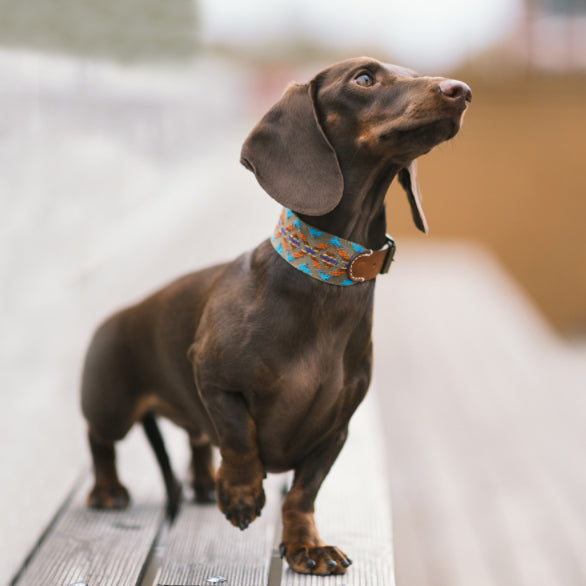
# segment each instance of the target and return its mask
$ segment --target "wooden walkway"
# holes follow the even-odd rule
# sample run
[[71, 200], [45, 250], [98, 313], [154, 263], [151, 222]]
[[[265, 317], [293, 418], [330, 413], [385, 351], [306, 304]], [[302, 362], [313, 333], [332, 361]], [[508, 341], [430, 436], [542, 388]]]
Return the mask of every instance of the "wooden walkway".
[[446, 245], [433, 249], [417, 248], [400, 251], [390, 279], [381, 280], [377, 289], [378, 308], [388, 307], [376, 322], [378, 397], [384, 422], [392, 491], [397, 585], [403, 586], [580, 586], [586, 583], [586, 465], [582, 454], [586, 443], [586, 355], [564, 344], [553, 335], [525, 299], [489, 257], [477, 251]]
[[[281, 531], [280, 516], [281, 499], [290, 481], [290, 475], [270, 476], [265, 483], [267, 503], [262, 516], [242, 533], [226, 522], [215, 505], [200, 505], [184, 502], [174, 523], [170, 526], [164, 515], [164, 499], [160, 492], [161, 480], [154, 466], [145, 440], [135, 433], [122, 446], [121, 471], [131, 490], [134, 502], [126, 512], [102, 512], [88, 510], [83, 503], [91, 484], [88, 477], [75, 489], [29, 556], [10, 586], [69, 586], [74, 583], [92, 586], [210, 586], [215, 578], [227, 586], [337, 586], [342, 583], [350, 585], [394, 586], [390, 509], [383, 456], [382, 432], [372, 397], [359, 410], [353, 422], [346, 448], [326, 480], [318, 498], [316, 520], [323, 537], [351, 554], [354, 564], [347, 576], [317, 577], [296, 575], [282, 562], [278, 552]], [[172, 459], [187, 464], [186, 440], [175, 431], [169, 434]]]

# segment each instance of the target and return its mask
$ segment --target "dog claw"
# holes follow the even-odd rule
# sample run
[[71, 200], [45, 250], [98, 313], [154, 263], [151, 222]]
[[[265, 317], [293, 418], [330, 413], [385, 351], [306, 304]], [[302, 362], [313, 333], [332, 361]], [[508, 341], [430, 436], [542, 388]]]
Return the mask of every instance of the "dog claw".
[[253, 521], [258, 517], [260, 517], [261, 511], [265, 503], [265, 496], [261, 481], [262, 470], [259, 470], [257, 475], [249, 482], [229, 482], [223, 478], [223, 463], [218, 471], [216, 484], [217, 500], [218, 506], [223, 513], [226, 519], [234, 526], [242, 531], [248, 528]]
[[345, 554], [336, 547], [330, 546], [314, 546], [310, 544], [298, 543], [294, 542], [290, 544], [284, 542], [280, 544], [279, 550], [282, 558], [285, 558], [288, 564], [291, 569], [302, 574], [323, 575], [321, 576], [334, 575], [343, 575], [352, 562]]

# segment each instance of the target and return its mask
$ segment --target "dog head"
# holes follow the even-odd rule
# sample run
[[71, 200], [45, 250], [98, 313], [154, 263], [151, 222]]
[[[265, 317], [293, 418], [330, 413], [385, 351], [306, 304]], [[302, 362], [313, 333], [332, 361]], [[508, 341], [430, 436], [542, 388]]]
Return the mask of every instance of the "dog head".
[[299, 213], [312, 216], [321, 216], [333, 210], [341, 201], [350, 167], [358, 167], [366, 174], [383, 169], [398, 169], [399, 180], [407, 194], [415, 225], [426, 233], [427, 228], [416, 178], [415, 159], [457, 133], [471, 96], [471, 89], [463, 82], [437, 77], [423, 77], [407, 69], [382, 63], [370, 58], [357, 58], [338, 63], [321, 71], [308, 84], [292, 84], [252, 131], [242, 147], [241, 162], [254, 173], [261, 186], [281, 204]]

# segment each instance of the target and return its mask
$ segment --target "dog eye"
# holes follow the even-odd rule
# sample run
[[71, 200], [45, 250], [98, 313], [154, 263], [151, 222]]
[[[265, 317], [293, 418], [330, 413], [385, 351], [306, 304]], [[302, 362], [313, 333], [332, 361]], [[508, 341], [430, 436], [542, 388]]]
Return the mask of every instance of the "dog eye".
[[374, 80], [372, 76], [370, 74], [363, 72], [356, 77], [354, 78], [354, 82], [358, 85], [362, 87], [370, 87], [374, 84]]

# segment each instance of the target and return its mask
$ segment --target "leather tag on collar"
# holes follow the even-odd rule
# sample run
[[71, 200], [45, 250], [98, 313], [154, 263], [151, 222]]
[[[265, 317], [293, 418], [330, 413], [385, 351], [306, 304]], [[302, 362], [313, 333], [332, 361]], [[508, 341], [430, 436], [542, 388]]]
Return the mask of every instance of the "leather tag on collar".
[[375, 251], [369, 250], [359, 253], [352, 258], [348, 267], [348, 273], [351, 280], [355, 282], [361, 282], [373, 279], [379, 274], [388, 272], [391, 263], [394, 257], [396, 246], [393, 239], [387, 236], [387, 241], [381, 249]]

